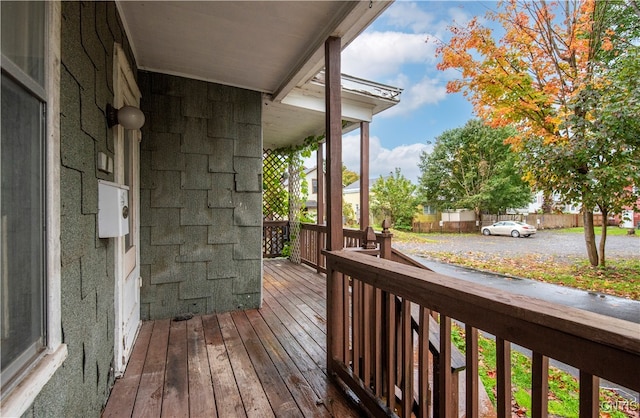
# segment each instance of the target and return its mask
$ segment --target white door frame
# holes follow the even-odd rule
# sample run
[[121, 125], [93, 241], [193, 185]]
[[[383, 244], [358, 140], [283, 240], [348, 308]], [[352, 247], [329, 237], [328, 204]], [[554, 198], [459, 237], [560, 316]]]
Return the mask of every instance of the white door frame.
[[[114, 358], [115, 376], [121, 376], [124, 372], [140, 327], [140, 289], [141, 283], [140, 274], [139, 215], [140, 211], [139, 200], [139, 143], [141, 139], [140, 131], [125, 130], [122, 126], [116, 124], [113, 128], [114, 142], [114, 170], [115, 182], [121, 184], [125, 183], [125, 174], [124, 147], [129, 146], [129, 152], [133, 162], [133, 166], [130, 173], [134, 187], [130, 187], [129, 204], [132, 222], [129, 238], [133, 241], [129, 251], [126, 251], [125, 237], [114, 238], [114, 270], [115, 284], [114, 303], [115, 319]], [[117, 42], [114, 46], [113, 78], [114, 92], [114, 102], [113, 106], [117, 109], [125, 105], [130, 105], [139, 107], [141, 94], [136, 83], [135, 78], [122, 47]]]

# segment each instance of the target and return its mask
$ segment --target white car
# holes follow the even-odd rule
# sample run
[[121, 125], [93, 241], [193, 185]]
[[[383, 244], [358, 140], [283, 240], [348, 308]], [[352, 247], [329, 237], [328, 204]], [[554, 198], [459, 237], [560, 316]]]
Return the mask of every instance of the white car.
[[515, 238], [522, 237], [528, 237], [536, 233], [536, 229], [534, 226], [518, 221], [501, 221], [482, 228], [482, 234], [486, 236], [493, 235], [509, 235]]

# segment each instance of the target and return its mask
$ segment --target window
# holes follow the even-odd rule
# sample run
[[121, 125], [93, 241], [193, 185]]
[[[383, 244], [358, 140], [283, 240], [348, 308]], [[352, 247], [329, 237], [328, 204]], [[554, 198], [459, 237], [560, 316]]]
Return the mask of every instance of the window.
[[312, 194], [317, 194], [318, 192], [318, 180], [316, 179], [312, 179]]
[[[1, 86], [1, 110], [2, 114], [0, 158], [1, 176], [0, 204], [1, 240], [1, 258], [2, 320], [0, 324], [0, 334], [2, 346], [0, 384], [5, 385], [44, 348], [45, 253], [44, 244], [45, 219], [43, 186], [45, 129], [44, 74], [44, 3], [8, 3], [2, 2], [2, 46], [3, 62]], [[16, 65], [5, 68], [5, 59]], [[28, 28], [37, 28], [32, 33]]]
[[437, 211], [432, 206], [426, 205], [424, 206], [423, 207], [423, 214], [426, 215], [433, 215], [437, 214]]
[[1, 1], [0, 5], [1, 25], [1, 61], [0, 217], [0, 416], [20, 416], [25, 412], [44, 385], [66, 358], [66, 346], [61, 343], [60, 300], [59, 185], [59, 101], [60, 31], [47, 32], [47, 27], [60, 28], [60, 4], [53, 2], [21, 2]]

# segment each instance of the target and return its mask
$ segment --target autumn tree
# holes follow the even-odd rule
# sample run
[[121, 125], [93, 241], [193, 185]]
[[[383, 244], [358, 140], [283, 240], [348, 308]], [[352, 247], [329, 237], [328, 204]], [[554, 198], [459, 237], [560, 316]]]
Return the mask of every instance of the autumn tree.
[[350, 170], [344, 165], [342, 167], [342, 186], [345, 187], [359, 180], [360, 176], [355, 172]]
[[514, 126], [518, 131], [508, 141], [514, 149], [524, 155], [522, 168], [532, 187], [549, 193], [558, 193], [568, 202], [581, 202], [585, 229], [585, 242], [590, 263], [595, 266], [605, 262], [606, 218], [604, 222], [599, 254], [595, 240], [593, 211], [597, 206], [604, 214], [615, 212], [632, 203], [637, 197], [631, 186], [640, 184], [638, 140], [640, 133], [637, 117], [640, 112], [640, 97], [637, 86], [640, 9], [635, 1], [527, 1], [510, 0], [499, 3], [497, 11], [490, 11], [486, 18], [502, 27], [504, 35], [497, 41], [491, 29], [474, 18], [465, 28], [453, 27], [451, 40], [437, 49], [441, 59], [439, 69], [458, 69], [462, 78], [450, 82], [447, 87], [450, 92], [463, 92], [471, 101], [477, 114], [493, 127]]
[[391, 173], [386, 177], [380, 176], [373, 184], [371, 188], [370, 204], [373, 212], [389, 220], [392, 226], [399, 229], [411, 229], [413, 218], [417, 210], [417, 203], [415, 195], [416, 186], [402, 174], [400, 168], [396, 168], [395, 173]]
[[510, 208], [524, 207], [531, 201], [531, 192], [527, 183], [523, 180], [518, 165], [516, 155], [504, 141], [515, 134], [515, 130], [509, 127], [493, 128], [476, 119], [470, 121], [463, 127], [446, 131], [436, 138], [433, 151], [421, 153], [419, 166], [422, 174], [419, 179], [418, 189], [420, 200], [441, 210], [456, 208], [474, 209], [476, 215], [476, 219], [480, 221], [480, 214], [484, 211], [495, 213], [503, 212]]

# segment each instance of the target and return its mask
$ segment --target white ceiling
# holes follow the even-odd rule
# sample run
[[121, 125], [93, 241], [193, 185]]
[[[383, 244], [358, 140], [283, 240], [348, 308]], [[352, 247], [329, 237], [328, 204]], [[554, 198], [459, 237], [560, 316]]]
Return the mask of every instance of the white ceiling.
[[[263, 140], [266, 148], [301, 142], [306, 136], [324, 133], [324, 113], [280, 102], [293, 92], [303, 97], [310, 88], [317, 94], [318, 87], [307, 84], [324, 66], [324, 42], [328, 36], [341, 36], [343, 48], [368, 26], [391, 3], [386, 1], [320, 1], [121, 1], [117, 2], [139, 69], [209, 81], [263, 92]], [[372, 103], [362, 102], [373, 109]]]

